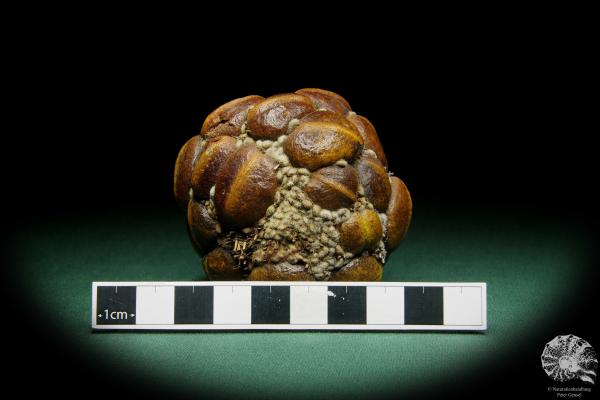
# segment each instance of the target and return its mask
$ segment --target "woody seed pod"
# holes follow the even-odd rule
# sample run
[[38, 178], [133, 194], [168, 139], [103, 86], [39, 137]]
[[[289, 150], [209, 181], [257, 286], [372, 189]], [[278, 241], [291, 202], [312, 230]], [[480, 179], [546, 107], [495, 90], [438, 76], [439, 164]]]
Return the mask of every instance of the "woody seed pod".
[[372, 250], [377, 246], [383, 235], [383, 231], [378, 214], [374, 210], [365, 209], [365, 210], [355, 213], [346, 221], [342, 223], [339, 229], [340, 233], [340, 244], [343, 249], [353, 254], [358, 254], [365, 250]]
[[410, 225], [412, 216], [412, 200], [409, 192], [406, 186], [402, 180], [394, 176], [390, 178], [391, 184], [391, 196], [388, 208], [386, 212], [387, 220], [387, 233], [386, 248], [390, 251], [396, 248], [404, 238]]
[[365, 117], [352, 113], [346, 117], [355, 127], [363, 139], [365, 149], [373, 150], [381, 164], [385, 167], [387, 167], [387, 160], [382, 146], [375, 129], [371, 122]]
[[199, 203], [193, 199], [190, 199], [188, 206], [187, 216], [188, 224], [188, 232], [193, 246], [197, 252], [202, 256], [212, 249], [217, 238], [217, 222], [211, 218], [206, 208], [203, 204]]
[[379, 261], [373, 256], [361, 256], [360, 258], [354, 259], [332, 275], [331, 280], [336, 281], [380, 281], [383, 274], [383, 267]]
[[204, 137], [213, 137], [225, 135], [228, 136], [238, 136], [242, 125], [245, 121], [248, 110], [256, 104], [263, 100], [263, 97], [254, 95], [233, 100], [219, 107], [210, 114], [205, 120], [201, 129], [201, 135]]
[[304, 189], [312, 201], [323, 208], [331, 210], [342, 208], [349, 208], [357, 199], [357, 195], [358, 181], [355, 169], [352, 166], [348, 165], [344, 167], [332, 166], [322, 168], [312, 173], [309, 181]]
[[361, 137], [354, 131], [337, 124], [329, 122], [316, 121], [314, 122], [303, 122], [290, 134], [284, 144], [284, 150], [294, 165], [306, 168], [312, 171], [318, 168], [329, 165], [340, 159], [353, 160], [362, 148], [363, 141]]
[[227, 159], [219, 170], [215, 188], [215, 207], [220, 220], [228, 229], [238, 229], [251, 226], [263, 216], [266, 210], [272, 202], [277, 188], [277, 181], [275, 173], [275, 162], [261, 152], [254, 145], [250, 144], [238, 149]]
[[315, 88], [307, 88], [296, 91], [296, 93], [301, 94], [310, 98], [314, 102], [317, 109], [323, 109], [331, 111], [338, 114], [345, 115], [351, 108], [347, 101], [341, 96], [333, 92], [326, 90]]
[[296, 94], [283, 94], [270, 97], [255, 105], [248, 113], [248, 128], [252, 137], [258, 139], [268, 139], [273, 140], [286, 133], [290, 121], [295, 118], [299, 118], [315, 110], [311, 100], [304, 96]]
[[363, 156], [357, 161], [356, 166], [360, 182], [364, 189], [366, 196], [376, 209], [381, 212], [385, 212], [388, 206], [391, 188], [388, 174], [380, 162], [373, 157]]
[[291, 280], [380, 280], [387, 255], [404, 237], [410, 223], [412, 208], [410, 194], [401, 180], [388, 175], [386, 158], [374, 127], [367, 119], [352, 112], [349, 103], [335, 92], [307, 87], [296, 92], [269, 97], [249, 96], [234, 100], [214, 110], [205, 120], [200, 133], [185, 144], [177, 157], [174, 176], [174, 191], [177, 202], [186, 210], [187, 230], [194, 249], [203, 257], [203, 268], [208, 279]]
[[192, 174], [191, 185], [193, 189], [194, 195], [197, 199], [209, 199], [210, 188], [215, 184], [218, 171], [229, 155], [236, 150], [236, 140], [229, 136], [219, 136], [208, 139], [202, 151], [197, 158]]
[[204, 257], [203, 267], [207, 277], [211, 280], [241, 280], [244, 276], [244, 270], [236, 265], [230, 252], [218, 246]]
[[255, 281], [315, 281], [314, 277], [301, 266], [288, 263], [288, 261], [276, 264], [268, 264], [254, 268], [251, 271], [248, 280]]
[[191, 185], [192, 172], [197, 158], [202, 148], [203, 143], [200, 135], [197, 135], [188, 140], [181, 149], [176, 160], [174, 175], [174, 192], [175, 198], [181, 209], [186, 210], [189, 198], [189, 193]]

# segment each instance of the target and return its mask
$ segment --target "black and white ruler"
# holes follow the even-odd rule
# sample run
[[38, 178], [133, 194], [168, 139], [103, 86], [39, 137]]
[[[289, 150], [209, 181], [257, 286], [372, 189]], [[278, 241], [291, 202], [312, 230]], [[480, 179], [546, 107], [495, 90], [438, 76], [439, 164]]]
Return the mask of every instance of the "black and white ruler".
[[486, 283], [421, 283], [399, 282], [281, 282], [216, 281], [212, 282], [94, 282], [92, 289], [92, 329], [149, 330], [406, 330], [439, 330], [478, 331], [487, 329]]

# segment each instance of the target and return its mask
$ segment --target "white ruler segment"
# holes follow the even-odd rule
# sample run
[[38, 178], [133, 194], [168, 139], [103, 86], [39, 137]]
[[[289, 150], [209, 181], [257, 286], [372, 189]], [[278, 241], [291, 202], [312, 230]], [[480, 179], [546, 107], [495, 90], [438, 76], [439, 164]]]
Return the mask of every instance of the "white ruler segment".
[[92, 282], [92, 328], [99, 330], [423, 330], [483, 331], [487, 329], [487, 304], [486, 283], [392, 282], [286, 282], [213, 281], [209, 282]]

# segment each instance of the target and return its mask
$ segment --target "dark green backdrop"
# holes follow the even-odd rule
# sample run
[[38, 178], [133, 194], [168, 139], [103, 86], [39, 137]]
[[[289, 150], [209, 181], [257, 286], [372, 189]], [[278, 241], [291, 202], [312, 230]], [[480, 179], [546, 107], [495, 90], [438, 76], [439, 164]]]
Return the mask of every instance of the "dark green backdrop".
[[[91, 366], [98, 376], [122, 379], [132, 388], [160, 388], [178, 393], [207, 393], [238, 398], [305, 397], [348, 398], [423, 393], [442, 394], [453, 385], [466, 384], [506, 370], [523, 345], [530, 346], [526, 351], [541, 352], [545, 342], [531, 339], [540, 337], [550, 339], [559, 332], [548, 330], [554, 320], [568, 310], [588, 273], [586, 264], [590, 243], [581, 227], [551, 214], [527, 214], [510, 211], [492, 213], [484, 209], [442, 209], [416, 205], [413, 225], [405, 242], [391, 256], [385, 267], [384, 281], [483, 281], [488, 283], [488, 331], [483, 333], [381, 332], [147, 332], [92, 333], [91, 328], [91, 281], [119, 281], [156, 280], [179, 281], [203, 279], [199, 261], [188, 241], [182, 216], [177, 213], [151, 208], [131, 213], [109, 213], [105, 216], [49, 219], [21, 231], [18, 237], [18, 252], [21, 265], [15, 284], [28, 289], [36, 316], [47, 322], [42, 328]], [[544, 375], [541, 368], [526, 371], [534, 379]]]

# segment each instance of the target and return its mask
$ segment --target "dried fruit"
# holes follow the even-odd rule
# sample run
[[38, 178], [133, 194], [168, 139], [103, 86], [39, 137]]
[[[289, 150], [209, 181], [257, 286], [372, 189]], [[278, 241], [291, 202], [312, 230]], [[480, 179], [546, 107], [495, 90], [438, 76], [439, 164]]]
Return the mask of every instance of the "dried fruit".
[[177, 202], [187, 210], [187, 226], [192, 245], [203, 258], [203, 266], [208, 279], [291, 280], [381, 280], [386, 255], [404, 238], [411, 220], [412, 204], [408, 190], [400, 179], [389, 176], [384, 152], [374, 127], [367, 119], [352, 112], [347, 101], [335, 93], [320, 89], [310, 88], [270, 97], [249, 96], [234, 100], [216, 109], [206, 119], [199, 134], [185, 144], [178, 155], [175, 168], [174, 191]]
[[263, 100], [264, 98], [260, 96], [253, 95], [233, 100], [219, 107], [210, 114], [205, 120], [201, 129], [201, 135], [205, 137], [213, 137], [225, 135], [228, 136], [238, 136], [241, 128], [246, 119], [248, 111], [252, 107]]
[[246, 276], [245, 271], [240, 266], [236, 264], [232, 255], [229, 251], [220, 247], [217, 247], [205, 256], [203, 266], [208, 279], [213, 280], [240, 280]]
[[215, 208], [220, 221], [229, 229], [237, 229], [251, 226], [263, 216], [268, 206], [272, 203], [277, 187], [275, 172], [276, 163], [257, 149], [255, 145], [245, 145], [230, 155], [219, 169], [216, 179], [214, 202]]
[[343, 115], [327, 110], [318, 110], [304, 116], [300, 118], [299, 123], [304, 122], [312, 122], [316, 121], [327, 122], [331, 122], [342, 126], [357, 133], [359, 133], [355, 125], [347, 118]]
[[272, 140], [276, 139], [282, 134], [286, 133], [289, 124], [292, 119], [301, 117], [315, 110], [315, 109], [310, 99], [304, 96], [296, 94], [283, 94], [270, 97], [259, 103], [248, 112], [248, 121], [247, 126], [250, 136], [257, 139], [268, 139]]
[[217, 222], [212, 218], [208, 210], [203, 204], [191, 199], [190, 199], [187, 212], [188, 229], [188, 233], [195, 249], [200, 255], [204, 255], [213, 248], [217, 238], [219, 227]]
[[363, 156], [356, 162], [356, 168], [358, 172], [359, 180], [364, 189], [367, 199], [372, 203], [375, 208], [381, 212], [385, 212], [388, 206], [391, 190], [390, 179], [383, 165], [375, 158], [368, 156]]
[[387, 234], [386, 247], [389, 252], [395, 249], [404, 238], [409, 228], [412, 216], [412, 200], [409, 192], [403, 181], [396, 177], [391, 177], [391, 198], [386, 212], [387, 222]]
[[344, 159], [347, 161], [353, 160], [362, 148], [363, 140], [355, 131], [333, 122], [315, 121], [303, 122], [298, 125], [284, 142], [284, 151], [290, 159], [293, 165], [306, 168], [312, 170], [335, 163], [337, 160]]
[[351, 108], [347, 101], [339, 95], [333, 92], [316, 88], [307, 88], [296, 91], [296, 93], [309, 97], [315, 103], [315, 108], [320, 109], [328, 110], [338, 114], [346, 114]]
[[200, 152], [203, 144], [202, 138], [198, 135], [188, 140], [181, 149], [179, 153], [175, 164], [174, 179], [174, 192], [175, 198], [180, 207], [185, 210], [187, 206], [189, 198], [193, 168]]
[[358, 180], [356, 171], [351, 165], [344, 166], [331, 166], [322, 168], [312, 173], [309, 181], [305, 187], [304, 190], [312, 201], [324, 209], [335, 210], [341, 208], [349, 208], [356, 202], [357, 198]]
[[229, 136], [217, 136], [206, 141], [203, 151], [199, 155], [196, 160], [192, 174], [191, 183], [194, 197], [198, 199], [209, 199], [210, 189], [216, 182], [217, 173], [220, 167], [237, 148], [235, 139]]
[[387, 159], [380, 141], [375, 129], [371, 122], [363, 116], [353, 113], [352, 113], [347, 116], [347, 120], [351, 122], [363, 139], [365, 149], [371, 150], [376, 154], [377, 158], [384, 167], [387, 167]]
[[379, 261], [373, 256], [362, 256], [359, 258], [351, 261], [339, 270], [334, 273], [331, 280], [342, 281], [380, 281], [383, 274], [383, 267]]
[[377, 246], [382, 238], [383, 234], [383, 230], [379, 216], [374, 210], [366, 209], [359, 212], [354, 213], [350, 218], [341, 224], [340, 229], [340, 244], [344, 250], [356, 255], [366, 250], [374, 250]]
[[301, 265], [291, 264], [287, 262], [275, 264], [267, 264], [253, 268], [249, 275], [248, 280], [255, 281], [310, 281], [314, 280], [311, 274]]

